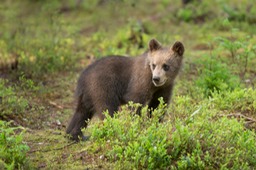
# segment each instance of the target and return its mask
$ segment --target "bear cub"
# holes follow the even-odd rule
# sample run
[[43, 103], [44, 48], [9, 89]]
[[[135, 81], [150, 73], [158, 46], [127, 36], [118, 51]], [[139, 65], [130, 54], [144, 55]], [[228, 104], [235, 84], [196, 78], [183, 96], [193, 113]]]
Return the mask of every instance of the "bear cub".
[[183, 54], [185, 49], [181, 42], [176, 42], [170, 47], [162, 47], [158, 41], [152, 38], [149, 43], [149, 50], [143, 54], [137, 57], [111, 56], [100, 59], [88, 66], [81, 74], [78, 81], [76, 91], [76, 99], [77, 103], [75, 112], [66, 131], [66, 133], [70, 135], [71, 139], [78, 141], [79, 139], [86, 140], [88, 137], [83, 136], [81, 129], [87, 127], [87, 121], [91, 119], [96, 113], [101, 119], [105, 119], [102, 113], [107, 110], [111, 116], [117, 111], [120, 105], [126, 104], [130, 101], [142, 104], [142, 106], [148, 105], [150, 108], [155, 109], [159, 104], [158, 98], [162, 97], [165, 103], [169, 103], [174, 84], [174, 80], [178, 74], [182, 64]]

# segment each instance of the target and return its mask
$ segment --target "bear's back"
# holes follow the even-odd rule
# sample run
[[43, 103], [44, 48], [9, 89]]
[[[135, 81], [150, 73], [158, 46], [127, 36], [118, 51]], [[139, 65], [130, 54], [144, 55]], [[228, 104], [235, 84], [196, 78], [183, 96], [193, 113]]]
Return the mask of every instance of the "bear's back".
[[78, 81], [77, 91], [77, 95], [83, 94], [87, 94], [89, 98], [97, 99], [104, 94], [108, 93], [109, 94], [114, 94], [121, 98], [127, 90], [128, 84], [131, 78], [133, 64], [135, 59], [131, 57], [117, 56], [109, 56], [98, 60], [93, 63], [86, 68], [82, 73]]
[[[118, 79], [120, 81], [124, 81], [128, 79], [129, 79], [131, 72], [132, 67], [134, 60], [134, 59], [130, 57], [118, 56], [108, 56], [98, 60], [87, 67], [82, 73], [81, 77], [85, 78], [86, 79], [94, 79], [98, 81], [103, 81], [103, 84], [108, 82], [105, 82], [102, 80], [111, 81]], [[88, 80], [91, 81], [93, 80]]]

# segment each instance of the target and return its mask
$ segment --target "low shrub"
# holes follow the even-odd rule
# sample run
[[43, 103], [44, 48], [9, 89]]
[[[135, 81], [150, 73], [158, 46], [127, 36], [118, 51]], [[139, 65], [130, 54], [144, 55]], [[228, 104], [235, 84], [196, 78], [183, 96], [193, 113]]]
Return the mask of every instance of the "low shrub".
[[172, 118], [159, 124], [158, 118], [165, 112], [171, 111], [162, 101], [158, 109], [153, 112], [153, 118], [148, 118], [148, 107], [142, 108], [142, 116], [132, 114], [137, 105], [131, 104], [127, 107], [125, 107], [112, 118], [106, 114], [106, 118], [103, 123], [97, 123], [93, 125], [91, 131], [93, 141], [101, 147], [107, 159], [116, 162], [116, 168], [129, 169], [210, 169], [219, 169], [223, 168], [234, 169], [249, 169], [256, 166], [256, 153], [255, 132], [245, 129], [242, 122], [239, 122], [235, 119], [230, 119], [224, 116], [217, 116], [218, 110], [214, 109], [209, 110], [208, 105], [211, 101], [207, 99], [202, 105], [200, 109], [198, 109], [183, 119], [177, 118]]
[[217, 92], [225, 90], [232, 90], [235, 88], [240, 86], [239, 77], [233, 74], [229, 71], [229, 67], [224, 63], [221, 62], [217, 59], [212, 57], [206, 56], [204, 61], [199, 61], [202, 65], [198, 70], [200, 75], [196, 81], [196, 85], [204, 90], [205, 97], [206, 96], [211, 96], [213, 91], [217, 91]]
[[10, 170], [15, 169], [22, 169], [26, 167], [28, 167], [28, 161], [26, 158], [26, 153], [28, 152], [29, 148], [26, 144], [23, 143], [23, 130], [19, 127], [10, 127], [10, 123], [0, 120], [0, 166], [4, 166], [5, 168]]
[[7, 115], [23, 113], [26, 109], [28, 106], [28, 101], [24, 98], [22, 96], [18, 96], [15, 92], [15, 88], [10, 86], [8, 88], [6, 84], [8, 82], [0, 78], [0, 105], [0, 116], [3, 117], [7, 116]]
[[[220, 50], [227, 50], [229, 53], [232, 60], [231, 59], [232, 63], [231, 64], [237, 66], [234, 71], [239, 72], [240, 75], [245, 75], [245, 74], [252, 66], [254, 62], [254, 59], [256, 55], [256, 47], [252, 41], [252, 37], [250, 36], [249, 35], [239, 39], [233, 40], [231, 40], [235, 38], [231, 35], [231, 37], [230, 38], [218, 37], [217, 39]], [[238, 31], [235, 29], [234, 29], [232, 30], [232, 34], [234, 34]]]
[[239, 5], [236, 3], [232, 3], [232, 5], [226, 5], [228, 4], [222, 5], [222, 9], [224, 13], [225, 13], [229, 20], [233, 21], [244, 22], [248, 22], [249, 24], [253, 24], [256, 20], [255, 16], [256, 12], [256, 10], [255, 6], [251, 5], [249, 5], [245, 3], [243, 5]]
[[212, 93], [212, 97], [211, 102], [214, 107], [223, 110], [227, 110], [230, 112], [245, 112], [256, 113], [256, 90], [255, 90], [251, 88], [245, 89], [237, 88], [232, 91], [226, 90], [228, 91], [223, 91], [220, 93]]
[[[216, 11], [214, 11], [210, 8], [213, 3], [216, 5], [214, 2], [200, 1], [195, 1], [193, 2], [188, 4], [182, 8], [179, 8], [176, 15], [179, 20], [182, 20], [186, 22], [190, 22], [192, 21], [198, 23], [206, 21], [211, 18], [214, 18], [215, 14], [216, 16]], [[211, 5], [209, 4], [210, 2], [211, 4]]]
[[20, 57], [19, 58], [19, 67], [18, 67], [20, 72], [26, 73], [27, 76], [32, 77], [38, 77], [45, 76], [52, 73], [69, 69], [74, 68], [76, 59], [76, 55], [74, 53], [72, 54], [73, 47], [75, 42], [71, 39], [66, 38], [58, 41], [57, 42], [53, 42], [49, 40], [51, 42], [44, 41], [38, 42], [34, 42], [33, 47], [32, 49], [28, 50], [21, 50], [17, 51], [17, 53]]

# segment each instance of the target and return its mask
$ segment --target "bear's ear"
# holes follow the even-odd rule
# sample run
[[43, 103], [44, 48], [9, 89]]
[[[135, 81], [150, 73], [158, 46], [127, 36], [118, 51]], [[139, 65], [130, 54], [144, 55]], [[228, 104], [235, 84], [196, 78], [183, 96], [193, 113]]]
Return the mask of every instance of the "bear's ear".
[[176, 41], [172, 47], [172, 50], [180, 56], [182, 56], [185, 50], [185, 49], [182, 43], [178, 41]]
[[155, 39], [151, 39], [149, 42], [149, 48], [151, 52], [155, 51], [161, 48], [161, 44]]

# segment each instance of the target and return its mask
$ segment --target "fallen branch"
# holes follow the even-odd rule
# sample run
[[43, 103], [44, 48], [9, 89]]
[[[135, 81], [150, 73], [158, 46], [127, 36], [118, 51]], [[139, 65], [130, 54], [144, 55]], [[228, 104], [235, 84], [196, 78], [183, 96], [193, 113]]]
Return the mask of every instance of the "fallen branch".
[[236, 113], [232, 114], [225, 115], [228, 117], [233, 117], [242, 118], [246, 121], [248, 121], [252, 123], [256, 122], [256, 120], [247, 116], [244, 115], [240, 113]]
[[60, 109], [63, 109], [64, 107], [59, 105], [56, 103], [52, 101], [49, 101], [49, 105], [50, 103], [51, 105], [56, 107]]
[[47, 152], [52, 151], [61, 150], [74, 144], [78, 142], [75, 141], [73, 142], [72, 142], [68, 144], [57, 148], [49, 149], [44, 149], [46, 150], [41, 149], [33, 150], [28, 152], [28, 153], [41, 152]]

